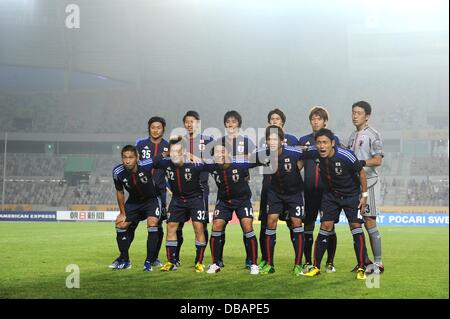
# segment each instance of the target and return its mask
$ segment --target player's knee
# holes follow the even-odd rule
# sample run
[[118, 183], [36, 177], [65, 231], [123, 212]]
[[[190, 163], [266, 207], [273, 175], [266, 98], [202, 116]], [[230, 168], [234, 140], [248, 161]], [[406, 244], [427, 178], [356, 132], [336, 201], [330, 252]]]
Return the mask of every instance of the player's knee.
[[300, 227], [302, 226], [302, 222], [301, 219], [297, 218], [291, 218], [290, 223], [287, 223], [288, 227], [291, 228], [295, 228]]
[[366, 228], [371, 228], [376, 226], [376, 217], [364, 217], [364, 224]]
[[243, 226], [242, 228], [245, 234], [246, 233], [253, 232], [253, 228], [252, 225], [245, 225], [247, 226]]
[[330, 221], [325, 222], [321, 223], [321, 229], [328, 231], [332, 231], [333, 229], [334, 223]]
[[224, 227], [225, 228], [223, 224], [219, 222], [214, 221], [212, 229], [212, 231], [219, 232], [220, 232], [224, 231]]
[[168, 223], [167, 227], [167, 231], [168, 235], [176, 235], [177, 229], [178, 229], [178, 225], [175, 223]]
[[116, 224], [116, 228], [119, 229], [124, 230], [128, 228], [129, 224], [130, 223], [127, 223], [122, 221], [122, 222]]
[[147, 226], [150, 227], [158, 227], [159, 221], [157, 218], [148, 218], [147, 221]]
[[[267, 228], [272, 229], [276, 229], [278, 220], [276, 217], [276, 215], [273, 215], [268, 219], [267, 224]], [[275, 217], [272, 217], [273, 216]]]

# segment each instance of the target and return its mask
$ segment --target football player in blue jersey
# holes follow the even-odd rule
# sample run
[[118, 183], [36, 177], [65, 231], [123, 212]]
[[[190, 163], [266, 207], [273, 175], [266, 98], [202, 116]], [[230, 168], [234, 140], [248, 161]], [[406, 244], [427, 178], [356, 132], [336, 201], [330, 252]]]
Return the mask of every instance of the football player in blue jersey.
[[274, 261], [274, 254], [276, 238], [276, 229], [280, 214], [282, 214], [287, 211], [292, 226], [294, 252], [295, 254], [293, 271], [295, 275], [301, 275], [301, 261], [303, 253], [304, 239], [302, 220], [304, 216], [303, 191], [303, 180], [300, 173], [303, 166], [302, 152], [300, 149], [284, 145], [285, 136], [282, 128], [276, 125], [271, 125], [266, 128], [266, 137], [268, 149], [257, 152], [257, 161], [262, 163], [261, 159], [266, 158], [269, 151], [270, 165], [272, 169], [270, 183], [267, 190], [268, 198], [268, 206], [267, 227], [265, 231], [265, 235], [263, 248], [267, 257], [266, 263], [260, 267], [260, 274], [269, 274], [275, 272]]
[[[131, 236], [129, 228], [131, 224], [136, 224], [143, 220], [147, 220], [147, 228], [148, 232], [147, 245], [147, 255], [144, 265], [144, 271], [152, 271], [152, 264], [156, 262], [158, 239], [158, 227], [162, 208], [159, 193], [153, 179], [152, 172], [154, 166], [151, 158], [141, 161], [138, 160], [138, 153], [136, 147], [131, 145], [127, 145], [121, 150], [122, 164], [115, 166], [113, 170], [113, 179], [116, 191], [116, 196], [118, 205], [120, 212], [116, 219], [116, 230], [117, 234], [116, 238], [120, 255], [112, 264], [114, 269], [126, 269], [131, 268], [131, 263], [128, 252], [131, 242]], [[124, 189], [128, 192], [129, 196], [125, 202], [125, 194]]]
[[[181, 137], [185, 148], [190, 155], [191, 159], [194, 157], [201, 159], [206, 159], [209, 154], [207, 145], [214, 140], [211, 136], [206, 136], [201, 133], [200, 116], [197, 111], [189, 110], [183, 117], [182, 121], [187, 133], [186, 135]], [[205, 238], [209, 238], [208, 233], [207, 225], [209, 221], [209, 214], [208, 210], [209, 204], [209, 189], [208, 180], [209, 176], [208, 172], [202, 172], [200, 175], [200, 182], [203, 194], [205, 205], [207, 212], [204, 227]], [[181, 248], [184, 241], [183, 234], [183, 230], [184, 222], [180, 222], [177, 231], [177, 249], [176, 254], [175, 263], [178, 267], [182, 264], [179, 257]]]
[[354, 248], [358, 266], [356, 279], [362, 280], [366, 278], [365, 271], [365, 257], [367, 253], [364, 233], [362, 229], [363, 220], [361, 214], [364, 210], [367, 204], [368, 195], [366, 174], [363, 166], [352, 151], [338, 146], [336, 144], [333, 132], [324, 127], [315, 134], [316, 145], [308, 149], [304, 154], [304, 158], [319, 159], [319, 167], [324, 187], [321, 204], [321, 224], [319, 233], [315, 242], [314, 255], [314, 267], [304, 275], [308, 277], [313, 277], [320, 274], [321, 261], [329, 243], [329, 239], [332, 234], [335, 222], [341, 211], [344, 210], [353, 236]]
[[[262, 256], [259, 265], [262, 269], [267, 262], [266, 249], [264, 249], [264, 245], [265, 231], [267, 227], [267, 193], [271, 180], [271, 175], [267, 174], [263, 176], [263, 180], [260, 197], [260, 206], [258, 218], [261, 221], [259, 238], [260, 242]], [[268, 113], [267, 117], [268, 125], [275, 125], [284, 128], [286, 121], [286, 116], [282, 110], [275, 108]], [[283, 145], [290, 146], [294, 147], [298, 145], [298, 140], [295, 136], [291, 134], [285, 133]], [[291, 225], [290, 224], [290, 219], [286, 215], [284, 211], [280, 216], [280, 220], [286, 221], [286, 225], [288, 226], [290, 232], [291, 240], [294, 244], [294, 239]], [[265, 137], [260, 140], [259, 147], [262, 149], [266, 149], [268, 146]]]
[[214, 160], [205, 164], [205, 169], [210, 172], [215, 181], [218, 188], [217, 200], [214, 213], [212, 233], [210, 241], [210, 245], [213, 262], [209, 267], [207, 273], [218, 273], [222, 268], [220, 264], [223, 251], [222, 235], [225, 230], [225, 226], [232, 218], [234, 211], [239, 219], [244, 236], [246, 252], [247, 257], [250, 261], [250, 274], [258, 274], [257, 257], [258, 246], [256, 237], [253, 228], [253, 210], [251, 200], [252, 194], [248, 183], [249, 179], [249, 169], [257, 166], [259, 164], [249, 162], [249, 160], [232, 160], [230, 155], [225, 147], [219, 143], [213, 148]]
[[[154, 161], [161, 158], [164, 152], [168, 153], [168, 142], [163, 137], [166, 126], [166, 122], [164, 118], [155, 116], [148, 119], [148, 137], [136, 140], [136, 146], [140, 160], [152, 159]], [[158, 226], [158, 245], [156, 253], [156, 258], [155, 262], [152, 266], [161, 268], [162, 264], [158, 258], [158, 255], [163, 241], [164, 233], [162, 223], [166, 218], [166, 187], [165, 172], [160, 169], [153, 169], [152, 174], [158, 191], [159, 191], [162, 204], [162, 211], [159, 225]], [[135, 229], [135, 224], [133, 223], [129, 228], [130, 234], [134, 239], [134, 234], [133, 229]]]
[[170, 157], [165, 158], [157, 163], [155, 167], [164, 169], [172, 192], [172, 198], [168, 208], [167, 221], [166, 251], [168, 261], [161, 267], [161, 271], [172, 271], [177, 269], [176, 261], [177, 243], [177, 231], [179, 223], [183, 223], [191, 219], [195, 234], [195, 239], [196, 255], [194, 263], [196, 272], [205, 272], [205, 267], [203, 264], [204, 254], [207, 239], [204, 234], [204, 224], [206, 217], [206, 211], [202, 188], [200, 182], [200, 175], [204, 168], [203, 164], [191, 159], [190, 155], [179, 140], [170, 140], [169, 145], [169, 149]]
[[[319, 164], [319, 159], [306, 159], [304, 163], [304, 177], [305, 189], [304, 193], [305, 205], [305, 217], [304, 221], [305, 247], [304, 251], [305, 263], [303, 266], [303, 273], [307, 272], [313, 268], [312, 259], [311, 259], [313, 243], [314, 243], [313, 235], [315, 224], [320, 208], [323, 190], [323, 183], [320, 175]], [[305, 149], [315, 145], [315, 134], [321, 129], [326, 127], [329, 119], [329, 115], [327, 110], [320, 106], [315, 106], [310, 110], [309, 119], [312, 130], [310, 134], [303, 136], [299, 139], [299, 144], [300, 148]], [[336, 271], [334, 264], [334, 257], [336, 252], [337, 242], [336, 231], [333, 229], [328, 239], [327, 259], [326, 266], [326, 272], [331, 273]], [[341, 143], [335, 134], [335, 143], [338, 147]], [[340, 221], [337, 217], [336, 223]]]

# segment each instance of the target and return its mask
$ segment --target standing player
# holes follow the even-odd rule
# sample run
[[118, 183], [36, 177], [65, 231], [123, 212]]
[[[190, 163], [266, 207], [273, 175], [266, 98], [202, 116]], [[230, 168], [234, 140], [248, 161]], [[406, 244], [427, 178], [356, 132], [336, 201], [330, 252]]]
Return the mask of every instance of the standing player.
[[[271, 180], [268, 189], [268, 207], [267, 227], [265, 231], [264, 248], [266, 250], [267, 262], [260, 270], [260, 274], [267, 274], [275, 272], [274, 263], [274, 251], [276, 239], [276, 229], [279, 216], [286, 211], [288, 212], [292, 227], [294, 241], [293, 242], [295, 254], [293, 273], [297, 276], [301, 274], [301, 261], [303, 252], [304, 238], [302, 223], [303, 213], [303, 181], [300, 172], [303, 166], [302, 155], [302, 151], [295, 148], [283, 145], [284, 137], [283, 129], [276, 125], [271, 125], [266, 128], [266, 138], [270, 153], [270, 164], [274, 172], [271, 176]], [[267, 155], [267, 149], [257, 153], [258, 162]]]
[[[209, 136], [205, 136], [201, 134], [200, 117], [196, 111], [189, 110], [183, 117], [183, 123], [188, 135], [182, 137], [184, 146], [190, 155], [191, 161], [195, 155], [195, 157], [205, 159], [205, 155], [207, 155], [206, 146], [208, 143], [212, 142], [213, 138]], [[200, 182], [203, 192], [203, 196], [207, 213], [204, 226], [205, 238], [209, 238], [208, 233], [207, 225], [209, 221], [209, 214], [208, 210], [209, 204], [209, 186], [208, 184], [209, 172], [201, 172], [200, 177]], [[176, 265], [180, 267], [181, 263], [179, 258], [181, 247], [184, 240], [182, 231], [184, 224], [180, 222], [177, 231], [177, 243], [178, 243], [176, 255]]]
[[[151, 117], [148, 122], [148, 130], [149, 138], [137, 139], [136, 144], [140, 160], [144, 160], [151, 159], [155, 162], [162, 158], [162, 152], [168, 152], [168, 142], [162, 138], [165, 131], [166, 123], [165, 119], [160, 117]], [[166, 187], [165, 172], [160, 169], [153, 169], [152, 172], [153, 177], [157, 190], [159, 191], [162, 204], [162, 212], [158, 228], [158, 245], [157, 247], [155, 264], [151, 265], [154, 267], [161, 267], [162, 263], [159, 261], [158, 256], [163, 240], [164, 234], [162, 223], [166, 218]], [[134, 225], [130, 225], [130, 230], [135, 229]], [[134, 232], [133, 230], [132, 239], [134, 236]]]
[[169, 145], [170, 158], [165, 158], [158, 163], [155, 167], [164, 169], [172, 192], [172, 199], [170, 203], [167, 215], [167, 234], [166, 241], [167, 263], [161, 267], [161, 271], [169, 271], [176, 270], [177, 232], [179, 224], [191, 219], [195, 234], [195, 244], [196, 248], [195, 269], [196, 272], [203, 272], [205, 269], [203, 262], [204, 253], [206, 246], [206, 239], [204, 235], [204, 224], [206, 216], [206, 211], [203, 198], [203, 192], [200, 183], [200, 174], [203, 169], [203, 165], [191, 161], [189, 154], [178, 140], [170, 140]]
[[257, 257], [258, 243], [253, 228], [253, 211], [251, 201], [251, 191], [248, 184], [249, 176], [249, 169], [258, 165], [254, 163], [251, 164], [248, 160], [240, 161], [232, 161], [231, 157], [226, 149], [223, 145], [218, 144], [213, 148], [214, 158], [214, 163], [204, 165], [209, 172], [210, 172], [216, 183], [218, 188], [217, 200], [214, 215], [212, 233], [210, 241], [210, 245], [213, 262], [208, 269], [207, 273], [218, 273], [221, 269], [220, 262], [222, 257], [221, 254], [223, 244], [221, 238], [225, 230], [225, 226], [232, 218], [234, 211], [239, 219], [244, 236], [247, 259], [248, 257], [251, 263], [250, 268], [250, 274], [258, 274]]
[[[237, 160], [240, 161], [248, 159], [250, 154], [255, 151], [256, 147], [253, 141], [249, 138], [241, 134], [240, 130], [242, 126], [242, 117], [237, 111], [233, 110], [225, 113], [224, 118], [224, 124], [226, 131], [226, 136], [223, 137], [215, 141], [213, 145], [219, 144], [224, 146], [227, 150], [231, 157], [233, 161]], [[225, 243], [225, 230], [221, 237], [222, 245], [222, 249], [219, 256], [222, 256]], [[249, 269], [251, 265], [251, 261], [248, 255], [245, 262], [247, 268]], [[224, 267], [222, 260], [220, 257], [220, 266]], [[243, 237], [243, 242], [246, 243], [245, 237]]]
[[[360, 101], [352, 104], [352, 120], [356, 129], [350, 136], [348, 145], [356, 155], [360, 161], [367, 175], [368, 191], [369, 196], [368, 200], [368, 204], [362, 214], [367, 232], [368, 232], [371, 246], [375, 259], [375, 263], [382, 273], [385, 270], [382, 261], [381, 237], [377, 227], [376, 218], [378, 214], [376, 206], [376, 200], [380, 193], [380, 186], [377, 169], [375, 168], [381, 165], [384, 156], [382, 148], [382, 140], [380, 134], [368, 124], [372, 109], [370, 104], [365, 101]], [[365, 263], [371, 263], [368, 259]]]
[[[304, 193], [305, 205], [305, 217], [304, 221], [305, 247], [304, 251], [305, 259], [305, 263], [303, 266], [303, 273], [307, 272], [313, 268], [311, 257], [313, 242], [314, 242], [313, 235], [314, 229], [322, 198], [323, 188], [323, 184], [320, 175], [318, 160], [310, 159], [304, 160], [304, 177], [305, 189]], [[299, 144], [302, 149], [306, 149], [311, 146], [315, 145], [315, 134], [321, 129], [326, 127], [329, 117], [327, 110], [321, 106], [317, 106], [312, 108], [309, 115], [309, 119], [312, 130], [311, 133], [300, 138]], [[333, 229], [328, 239], [327, 259], [326, 266], [326, 272], [335, 272], [334, 259], [337, 244], [337, 240], [335, 230]], [[339, 139], [335, 135], [335, 144], [340, 145]]]
[[[265, 231], [267, 227], [267, 191], [270, 184], [271, 175], [264, 175], [260, 198], [260, 207], [258, 219], [261, 221], [259, 238], [261, 247], [262, 257], [259, 265], [262, 269], [267, 262], [266, 251], [263, 246], [264, 245]], [[286, 121], [286, 117], [283, 111], [277, 108], [275, 108], [268, 113], [267, 120], [269, 125], [275, 125], [284, 128]], [[298, 145], [298, 140], [295, 136], [291, 134], [285, 133], [285, 136], [283, 144], [289, 146], [293, 147]], [[291, 241], [294, 242], [293, 232], [291, 227], [289, 217], [288, 219], [284, 213], [280, 215], [280, 220], [285, 220], [289, 229], [291, 237]], [[259, 144], [262, 149], [266, 149], [267, 147], [266, 139], [264, 137]]]
[[[128, 252], [131, 242], [130, 237], [129, 226], [133, 223], [137, 224], [142, 220], [147, 220], [148, 239], [147, 240], [147, 256], [144, 265], [144, 271], [152, 271], [152, 265], [156, 260], [156, 254], [158, 242], [158, 226], [161, 213], [161, 202], [158, 191], [155, 186], [152, 176], [153, 162], [151, 158], [143, 161], [138, 161], [138, 156], [137, 149], [131, 145], [127, 145], [121, 150], [122, 164], [116, 166], [113, 170], [113, 178], [116, 190], [116, 196], [120, 212], [116, 220], [117, 243], [120, 251], [120, 256], [115, 262], [115, 269], [126, 269], [131, 268], [131, 263]], [[124, 189], [126, 189], [129, 195], [125, 203]]]
[[325, 188], [322, 196], [321, 209], [321, 227], [315, 243], [314, 254], [314, 267], [304, 275], [310, 277], [319, 275], [322, 257], [327, 249], [329, 242], [329, 238], [332, 234], [334, 228], [334, 224], [342, 209], [347, 217], [353, 238], [355, 252], [358, 264], [357, 275], [357, 279], [366, 279], [365, 275], [364, 256], [366, 252], [365, 238], [362, 228], [363, 221], [359, 211], [364, 211], [367, 201], [367, 183], [365, 171], [353, 152], [336, 145], [334, 134], [330, 130], [323, 128], [317, 132], [315, 136], [317, 146], [304, 153], [304, 158], [318, 158], [321, 175]]

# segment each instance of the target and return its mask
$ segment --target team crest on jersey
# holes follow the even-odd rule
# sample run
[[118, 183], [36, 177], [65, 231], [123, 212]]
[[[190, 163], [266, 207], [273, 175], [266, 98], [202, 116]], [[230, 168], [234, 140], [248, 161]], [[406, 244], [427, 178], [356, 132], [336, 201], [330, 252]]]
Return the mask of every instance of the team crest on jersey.
[[192, 179], [192, 174], [190, 173], [185, 173], [185, 175], [184, 176], [186, 181], [191, 181]]
[[288, 173], [292, 171], [292, 164], [290, 163], [285, 163], [284, 166], [286, 172], [288, 172]]
[[164, 147], [163, 150], [164, 152], [168, 152], [168, 148], [166, 147]]
[[237, 150], [239, 153], [243, 153], [245, 149], [244, 146], [239, 146], [238, 145]]
[[359, 147], [361, 147], [363, 145], [364, 141], [365, 140], [360, 140], [359, 143]]
[[215, 209], [214, 214], [215, 217], [219, 216], [220, 212], [220, 210], [216, 210]]
[[335, 169], [336, 175], [342, 175], [342, 168], [340, 167], [340, 163], [336, 163], [336, 165]]
[[233, 174], [232, 177], [233, 182], [237, 183], [239, 180], [239, 174]]
[[125, 186], [129, 188], [130, 187], [128, 183], [128, 180], [125, 178], [124, 177], [123, 182], [125, 185]]
[[148, 177], [143, 174], [144, 173], [139, 173], [139, 176], [140, 180], [143, 184], [147, 184], [148, 182]]

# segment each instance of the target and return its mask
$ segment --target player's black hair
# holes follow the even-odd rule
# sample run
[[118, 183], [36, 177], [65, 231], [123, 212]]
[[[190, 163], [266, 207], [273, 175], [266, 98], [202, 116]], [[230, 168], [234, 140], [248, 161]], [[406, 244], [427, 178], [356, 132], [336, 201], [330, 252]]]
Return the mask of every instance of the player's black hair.
[[200, 117], [198, 112], [192, 110], [188, 110], [190, 111], [187, 111], [185, 115], [184, 115], [182, 120], [184, 124], [186, 117], [193, 117], [197, 120], [200, 120]]
[[127, 145], [123, 147], [121, 151], [121, 155], [122, 157], [124, 153], [129, 151], [134, 153], [137, 158], [138, 156], [138, 152], [135, 146], [131, 145]]
[[277, 108], [276, 108], [272, 110], [268, 113], [267, 120], [269, 124], [270, 122], [271, 117], [274, 113], [275, 114], [279, 115], [283, 122], [283, 126], [286, 122], [286, 116], [283, 111]]
[[364, 101], [358, 101], [352, 105], [352, 111], [354, 107], [360, 107], [364, 109], [366, 115], [371, 115], [371, 112], [372, 110], [371, 106], [368, 102]]
[[276, 130], [276, 132], [280, 141], [284, 141], [285, 137], [285, 135], [284, 130], [280, 127], [276, 125], [270, 125], [266, 128], [265, 133], [265, 137], [267, 142], [268, 141], [270, 134], [274, 131], [272, 130]]
[[169, 141], [169, 152], [170, 150], [173, 145], [177, 145], [178, 144], [182, 146], [183, 149], [184, 147], [183, 143], [179, 143], [182, 141], [182, 136], [177, 136], [177, 137], [172, 139], [172, 137]]
[[150, 127], [153, 123], [158, 122], [162, 124], [164, 130], [166, 126], [166, 122], [164, 118], [157, 116], [153, 116], [155, 117], [151, 117], [148, 121], [148, 125], [149, 129]]
[[229, 118], [234, 117], [238, 122], [238, 126], [241, 127], [242, 123], [242, 118], [240, 114], [237, 111], [233, 110], [225, 113], [224, 118], [224, 125], [226, 125], [226, 122]]
[[335, 140], [335, 136], [333, 132], [329, 129], [325, 128], [321, 128], [315, 135], [315, 136], [316, 141], [319, 136], [324, 136], [328, 137], [331, 141]]

